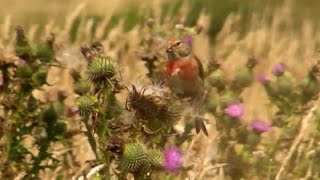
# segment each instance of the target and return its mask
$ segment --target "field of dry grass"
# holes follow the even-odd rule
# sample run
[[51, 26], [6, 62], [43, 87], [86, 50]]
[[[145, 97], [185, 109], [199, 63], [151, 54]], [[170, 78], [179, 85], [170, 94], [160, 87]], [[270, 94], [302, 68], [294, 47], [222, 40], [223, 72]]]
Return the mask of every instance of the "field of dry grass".
[[[156, 22], [160, 22], [162, 11], [159, 7], [162, 1], [147, 2], [140, 0], [130, 0], [122, 1], [112, 0], [107, 2], [103, 0], [85, 1], [79, 5], [79, 1], [75, 0], [64, 1], [60, 0], [52, 1], [32, 0], [28, 1], [28, 5], [10, 0], [2, 0], [0, 8], [0, 52], [10, 53], [13, 48], [14, 36], [12, 25], [21, 24], [27, 27], [30, 41], [39, 39], [38, 32], [44, 37], [53, 31], [57, 35], [58, 60], [68, 68], [66, 69], [52, 68], [49, 73], [48, 82], [56, 85], [52, 87], [45, 87], [48, 91], [44, 93], [34, 92], [39, 99], [46, 102], [46, 97], [56, 98], [58, 90], [64, 90], [69, 94], [66, 104], [70, 106], [74, 105], [75, 96], [72, 87], [72, 79], [69, 75], [70, 69], [85, 69], [85, 62], [79, 51], [79, 46], [84, 43], [89, 43], [96, 39], [100, 40], [109, 56], [118, 60], [121, 65], [124, 84], [129, 85], [139, 79], [146, 74], [147, 70], [144, 65], [139, 59], [138, 53], [142, 39], [141, 34], [147, 34], [147, 28], [138, 24], [128, 31], [124, 27], [124, 21], [120, 19], [108, 32], [105, 37], [105, 30], [109, 23], [113, 12], [122, 11], [130, 4], [139, 3], [139, 13], [143, 16], [151, 11], [155, 18]], [[286, 64], [298, 82], [307, 74], [309, 68], [320, 58], [318, 53], [320, 41], [320, 35], [317, 23], [311, 18], [303, 18], [313, 16], [311, 11], [305, 16], [301, 16], [301, 26], [297, 27], [295, 21], [292, 17], [296, 14], [297, 5], [288, 0], [282, 6], [270, 8], [266, 7], [263, 12], [250, 12], [250, 19], [245, 21], [247, 25], [243, 31], [243, 14], [235, 11], [228, 15], [214, 41], [210, 41], [209, 28], [213, 26], [210, 14], [203, 11], [197, 20], [197, 24], [203, 27], [202, 33], [194, 37], [193, 51], [199, 56], [206, 68], [208, 61], [214, 59], [220, 61], [223, 69], [226, 73], [226, 78], [232, 80], [234, 74], [246, 61], [250, 57], [254, 57], [258, 60], [258, 64], [254, 71], [254, 77], [263, 74], [270, 75], [272, 66], [277, 63], [282, 62]], [[192, 171], [188, 171], [188, 179], [224, 179], [228, 176], [224, 174], [224, 164], [211, 164], [212, 160], [216, 157], [218, 133], [213, 123], [208, 123], [210, 138], [200, 135], [195, 136], [191, 142], [183, 144], [182, 151], [185, 157], [185, 166], [193, 164]], [[58, 174], [63, 174], [73, 179], [80, 176], [88, 167], [86, 161], [94, 158], [85, 137], [80, 134], [72, 138], [73, 145], [71, 150], [61, 149], [62, 145], [58, 143], [52, 151], [57, 155], [71, 152], [69, 156], [70, 169], [59, 168], [54, 171], [47, 170], [40, 175], [44, 179], [51, 179]], [[244, 118], [249, 120], [257, 117], [270, 122], [277, 109], [270, 105], [269, 100], [260, 83], [256, 80], [252, 86], [246, 89], [241, 95], [243, 97], [246, 113]], [[178, 10], [174, 16], [164, 16], [163, 25], [170, 24], [171, 20], [175, 22], [185, 22], [188, 12], [193, 8], [184, 3]], [[275, 128], [263, 135], [263, 141], [271, 141], [278, 138], [280, 129]], [[73, 43], [68, 42], [73, 23], [78, 18], [82, 19], [76, 32], [77, 36]], [[99, 24], [95, 25], [92, 19], [85, 18], [86, 15], [95, 13], [103, 16]], [[281, 152], [275, 161], [284, 162], [288, 154]], [[71, 121], [67, 123], [71, 130], [79, 126], [77, 122]], [[208, 113], [209, 122], [215, 122], [214, 117]], [[126, 94], [120, 94], [119, 99], [124, 102]], [[251, 179], [261, 179], [257, 176], [251, 176]], [[280, 169], [275, 169], [273, 174], [277, 174]], [[306, 131], [300, 131], [302, 137]], [[96, 31], [91, 31], [94, 25]], [[310, 137], [306, 137], [305, 141], [308, 141]]]

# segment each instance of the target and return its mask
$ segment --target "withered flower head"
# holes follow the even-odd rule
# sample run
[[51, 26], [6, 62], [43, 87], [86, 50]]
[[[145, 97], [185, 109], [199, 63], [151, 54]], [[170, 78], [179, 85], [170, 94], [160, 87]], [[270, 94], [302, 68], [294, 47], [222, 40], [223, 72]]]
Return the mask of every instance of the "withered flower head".
[[25, 34], [25, 32], [22, 26], [19, 25], [15, 27], [16, 35], [17, 40], [18, 42], [27, 41]]
[[153, 84], [151, 85], [134, 85], [129, 89], [129, 94], [127, 98], [127, 109], [131, 110], [135, 110], [136, 116], [142, 119], [151, 121], [154, 120], [160, 120], [160, 122], [166, 123], [175, 122], [175, 119], [179, 116], [180, 112], [180, 103], [175, 100], [170, 99], [169, 94], [170, 94], [170, 90], [162, 85], [157, 85]]
[[118, 154], [122, 154], [122, 153], [124, 149], [124, 144], [123, 140], [116, 137], [113, 137], [109, 139], [106, 144], [106, 150], [107, 150], [113, 153]]

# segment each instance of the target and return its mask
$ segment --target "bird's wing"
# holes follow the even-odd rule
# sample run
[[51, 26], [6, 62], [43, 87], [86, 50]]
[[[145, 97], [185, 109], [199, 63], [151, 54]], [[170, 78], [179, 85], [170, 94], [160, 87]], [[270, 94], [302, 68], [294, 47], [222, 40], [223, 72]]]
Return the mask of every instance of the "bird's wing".
[[201, 100], [203, 100], [204, 96], [205, 85], [204, 78], [204, 69], [202, 64], [199, 58], [194, 54], [193, 55], [193, 56], [198, 66], [199, 76], [201, 78], [202, 82], [202, 89]]
[[202, 80], [204, 80], [204, 69], [202, 64], [199, 58], [194, 54], [193, 55], [193, 56], [198, 66], [199, 75]]

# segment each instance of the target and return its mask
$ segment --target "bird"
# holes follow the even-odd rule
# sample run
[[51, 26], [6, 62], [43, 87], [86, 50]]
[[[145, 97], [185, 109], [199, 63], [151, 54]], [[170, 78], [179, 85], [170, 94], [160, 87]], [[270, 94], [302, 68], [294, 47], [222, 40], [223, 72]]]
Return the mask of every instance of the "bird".
[[[166, 82], [167, 86], [170, 88], [171, 92], [179, 98], [188, 100], [193, 108], [198, 115], [200, 112], [200, 108], [202, 104], [203, 100], [204, 92], [204, 71], [203, 66], [199, 58], [194, 54], [193, 54], [191, 45], [190, 38], [184, 38], [183, 40], [169, 39], [167, 45], [166, 54], [167, 52], [167, 60], [164, 66], [164, 75]], [[203, 121], [203, 119], [198, 116], [195, 116], [196, 132], [198, 133], [202, 130], [204, 134], [208, 136], [208, 132]]]

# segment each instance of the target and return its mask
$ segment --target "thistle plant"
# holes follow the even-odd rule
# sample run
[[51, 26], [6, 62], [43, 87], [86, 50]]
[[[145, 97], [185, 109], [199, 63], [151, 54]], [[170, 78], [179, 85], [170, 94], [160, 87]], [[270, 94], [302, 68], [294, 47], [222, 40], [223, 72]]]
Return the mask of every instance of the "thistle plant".
[[[319, 101], [319, 61], [316, 56], [318, 44], [314, 37], [318, 37], [317, 28], [310, 21], [304, 21], [297, 32], [291, 29], [295, 23], [289, 4], [274, 10], [274, 17], [258, 13], [249, 19], [237, 13], [227, 16], [224, 25], [219, 29], [216, 23], [217, 16], [212, 17], [205, 11], [198, 12], [197, 5], [212, 4], [194, 1], [179, 2], [160, 1], [135, 6], [127, 12], [109, 12], [105, 15], [82, 13], [86, 4], [81, 4], [67, 17], [65, 26], [61, 27], [57, 24], [47, 24], [45, 30], [25, 29], [21, 26], [4, 28], [1, 32], [0, 43], [0, 175], [1, 179], [160, 179], [319, 179], [320, 130]], [[9, 31], [16, 32], [13, 44]], [[191, 56], [196, 62], [188, 64]], [[198, 133], [201, 128], [206, 136]], [[39, 32], [39, 38], [34, 35]]]
[[[39, 52], [44, 52], [42, 46], [38, 47], [38, 53], [35, 53], [28, 40], [21, 26], [16, 26], [16, 42], [15, 49], [16, 57], [8, 61], [1, 61], [1, 71], [4, 79], [1, 91], [1, 105], [4, 109], [5, 126], [8, 128], [2, 129], [6, 145], [4, 149], [4, 157], [2, 167], [6, 169], [6, 173], [2, 175], [5, 178], [12, 178], [18, 172], [24, 172], [24, 178], [37, 178], [40, 171], [50, 167], [54, 168], [58, 166], [58, 161], [52, 155], [49, 150], [52, 143], [62, 140], [67, 129], [67, 126], [63, 119], [64, 100], [66, 96], [61, 96], [54, 101], [45, 103], [42, 102], [33, 95], [33, 90], [42, 90], [44, 85], [48, 85], [47, 78], [48, 69], [52, 66], [59, 66], [55, 59], [55, 52], [53, 48], [54, 39], [50, 39], [51, 48], [46, 49], [46, 55], [42, 54], [41, 58]], [[38, 153], [32, 151], [22, 142], [27, 138], [35, 139], [29, 146], [37, 149]], [[44, 163], [49, 160], [53, 162], [51, 165]], [[41, 63], [38, 62], [40, 59]]]

